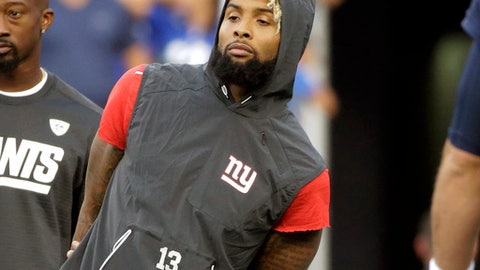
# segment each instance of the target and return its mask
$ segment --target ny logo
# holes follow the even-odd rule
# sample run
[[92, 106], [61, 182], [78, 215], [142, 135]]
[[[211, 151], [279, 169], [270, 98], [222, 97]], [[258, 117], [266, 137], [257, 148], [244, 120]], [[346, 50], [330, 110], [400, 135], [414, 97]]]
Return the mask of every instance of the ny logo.
[[220, 178], [225, 181], [239, 191], [243, 193], [247, 193], [253, 184], [257, 175], [258, 174], [249, 167], [249, 166], [244, 164], [239, 160], [232, 156], [229, 156], [230, 161], [224, 173]]

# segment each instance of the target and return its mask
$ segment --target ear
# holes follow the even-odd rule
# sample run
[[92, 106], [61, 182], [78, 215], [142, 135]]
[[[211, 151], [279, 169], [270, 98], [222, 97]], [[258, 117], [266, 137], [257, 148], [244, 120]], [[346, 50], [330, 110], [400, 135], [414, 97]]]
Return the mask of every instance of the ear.
[[42, 14], [41, 23], [41, 32], [44, 33], [50, 26], [53, 23], [54, 19], [54, 11], [50, 8], [46, 8], [48, 9], [43, 10]]

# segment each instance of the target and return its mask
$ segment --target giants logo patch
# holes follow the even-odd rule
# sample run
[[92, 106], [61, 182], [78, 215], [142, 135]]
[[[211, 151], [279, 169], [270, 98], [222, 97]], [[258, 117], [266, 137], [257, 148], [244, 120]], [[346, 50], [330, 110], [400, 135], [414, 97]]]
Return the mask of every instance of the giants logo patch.
[[12, 188], [32, 191], [37, 193], [48, 194], [52, 183], [56, 175], [59, 168], [59, 164], [62, 160], [64, 156], [64, 150], [58, 147], [29, 140], [21, 140], [17, 148], [17, 143], [16, 138], [6, 138], [0, 137], [0, 186], [4, 186]]
[[256, 171], [252, 170], [251, 167], [245, 164], [241, 161], [232, 156], [229, 157], [230, 161], [224, 173], [221, 177], [221, 179], [228, 183], [232, 186], [239, 191], [243, 193], [247, 193], [253, 184], [257, 175]]
[[50, 119], [49, 124], [50, 122], [50, 127], [52, 131], [55, 135], [60, 136], [65, 135], [68, 130], [70, 126], [70, 124], [64, 121], [56, 119]]

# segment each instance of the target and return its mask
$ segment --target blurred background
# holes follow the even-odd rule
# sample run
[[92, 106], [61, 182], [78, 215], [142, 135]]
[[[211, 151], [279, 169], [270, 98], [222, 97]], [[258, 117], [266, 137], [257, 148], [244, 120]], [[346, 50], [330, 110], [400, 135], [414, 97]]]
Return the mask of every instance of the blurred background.
[[413, 241], [421, 215], [428, 210], [434, 177], [447, 127], [453, 102], [457, 76], [462, 67], [465, 52], [470, 42], [464, 36], [460, 27], [460, 22], [469, 4], [468, 0], [444, 1], [425, 0], [412, 2], [378, 1], [347, 1], [331, 12], [330, 74], [332, 83], [341, 102], [341, 108], [331, 124], [330, 154], [332, 179], [332, 226], [330, 230], [331, 270], [369, 270], [422, 269], [422, 265], [414, 252]]

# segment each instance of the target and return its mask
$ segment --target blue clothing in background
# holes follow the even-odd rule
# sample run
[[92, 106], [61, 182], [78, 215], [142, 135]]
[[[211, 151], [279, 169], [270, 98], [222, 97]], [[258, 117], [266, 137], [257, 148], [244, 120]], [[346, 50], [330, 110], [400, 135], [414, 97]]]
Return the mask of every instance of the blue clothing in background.
[[462, 22], [462, 26], [467, 34], [473, 38], [473, 43], [462, 75], [460, 79], [457, 91], [457, 96], [455, 106], [454, 113], [448, 135], [452, 144], [459, 148], [476, 155], [480, 155], [480, 0], [473, 0], [470, 5]]
[[216, 29], [213, 27], [207, 32], [203, 32], [189, 28], [184, 18], [167, 7], [159, 4], [154, 7], [149, 17], [149, 23], [150, 29], [148, 41], [150, 47], [157, 62], [196, 64], [204, 63], [208, 60], [215, 38]]
[[312, 89], [315, 87], [314, 83], [311, 78], [307, 76], [304, 66], [300, 65], [299, 64], [296, 74], [293, 89], [293, 94], [292, 98], [289, 102], [288, 105], [292, 112], [298, 117], [300, 116], [300, 109], [304, 102], [310, 97], [312, 93]]
[[466, 33], [470, 35], [473, 39], [478, 40], [476, 41], [480, 40], [480, 1], [476, 0], [472, 0], [470, 5], [466, 12], [465, 18], [462, 20], [461, 24]]
[[116, 81], [124, 70], [121, 57], [122, 52], [135, 41], [133, 32], [135, 24], [133, 19], [124, 7], [119, 4], [114, 0], [91, 0], [86, 7], [76, 10], [67, 9], [57, 0], [50, 0], [50, 7], [55, 11], [55, 19], [53, 24], [43, 36], [41, 66], [55, 73], [100, 106], [104, 107], [109, 94]]

